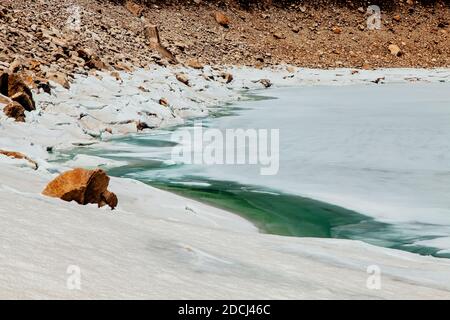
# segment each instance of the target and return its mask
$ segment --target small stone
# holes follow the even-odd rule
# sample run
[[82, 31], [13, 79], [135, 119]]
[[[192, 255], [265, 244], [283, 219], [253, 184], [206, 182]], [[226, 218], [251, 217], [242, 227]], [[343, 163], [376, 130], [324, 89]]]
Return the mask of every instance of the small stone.
[[272, 86], [272, 82], [268, 79], [262, 79], [258, 81], [266, 88], [268, 88]]
[[223, 13], [219, 11], [217, 11], [216, 13], [215, 11], [214, 17], [217, 23], [222, 26], [226, 28], [228, 28], [230, 23], [230, 19]]
[[342, 33], [342, 29], [340, 27], [336, 26], [335, 26], [333, 27], [332, 28], [332, 32], [336, 34], [340, 34]]
[[189, 80], [186, 74], [182, 73], [178, 73], [177, 75], [176, 73], [176, 79], [181, 82], [187, 86], [190, 86], [189, 81]]
[[197, 60], [199, 59], [192, 58], [188, 60], [187, 59], [186, 64], [187, 66], [195, 69], [202, 69], [204, 66]]
[[391, 54], [398, 57], [399, 56], [403, 53], [402, 52], [400, 48], [396, 45], [394, 44], [392, 44], [388, 46], [388, 48]]
[[275, 32], [273, 35], [275, 39], [284, 39], [286, 38], [285, 35], [279, 32]]
[[127, 0], [125, 4], [126, 9], [135, 16], [140, 17], [142, 16], [144, 9], [143, 7], [133, 2], [134, 1]]
[[137, 130], [140, 131], [144, 130], [145, 129], [153, 129], [146, 123], [141, 121], [137, 121], [136, 124]]
[[226, 85], [227, 84], [233, 81], [233, 75], [231, 73], [225, 72], [221, 74], [221, 76], [225, 81]]
[[291, 66], [287, 66], [286, 69], [289, 73], [295, 73], [296, 69], [295, 67]]
[[122, 80], [118, 71], [114, 71], [109, 74], [116, 79], [118, 81], [122, 81]]
[[169, 104], [168, 100], [166, 98], [163, 98], [159, 99], [159, 104], [164, 106], [168, 106]]

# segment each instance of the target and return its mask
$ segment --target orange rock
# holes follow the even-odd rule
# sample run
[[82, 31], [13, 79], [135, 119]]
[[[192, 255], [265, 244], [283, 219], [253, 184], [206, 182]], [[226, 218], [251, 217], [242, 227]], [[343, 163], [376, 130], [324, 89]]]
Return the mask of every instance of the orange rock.
[[65, 201], [75, 201], [80, 204], [85, 205], [91, 203], [97, 203], [99, 207], [101, 207], [107, 204], [113, 209], [117, 206], [118, 200], [115, 194], [107, 190], [110, 178], [107, 176], [106, 172], [100, 169], [90, 170], [86, 170], [81, 168], [77, 168], [63, 173], [49, 183], [42, 193], [47, 196], [52, 197], [59, 198]]
[[340, 27], [336, 26], [335, 26], [333, 27], [332, 28], [332, 32], [336, 34], [340, 34], [342, 33], [342, 29]]
[[12, 151], [0, 150], [0, 154], [3, 155], [7, 156], [11, 158], [20, 159], [24, 159], [31, 163], [35, 168], [36, 171], [38, 168], [38, 164], [34, 161], [29, 158], [23, 154], [19, 152]]
[[230, 21], [230, 20], [224, 13], [217, 11], [216, 13], [215, 11], [214, 17], [217, 23], [224, 27], [229, 27]]

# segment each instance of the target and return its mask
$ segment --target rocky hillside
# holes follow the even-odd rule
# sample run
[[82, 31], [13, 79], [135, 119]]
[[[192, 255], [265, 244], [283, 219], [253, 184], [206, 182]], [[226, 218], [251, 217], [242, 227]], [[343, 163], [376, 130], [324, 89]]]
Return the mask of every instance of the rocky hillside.
[[150, 64], [182, 63], [199, 69], [205, 64], [228, 64], [260, 66], [267, 66], [285, 63], [306, 67], [327, 68], [341, 67], [364, 68], [387, 67], [450, 67], [450, 42], [449, 35], [450, 9], [448, 3], [437, 1], [425, 6], [412, 0], [398, 1], [381, 1], [381, 30], [368, 30], [367, 21], [369, 14], [364, 1], [351, 1], [342, 6], [339, 1], [309, 2], [305, 1], [265, 1], [256, 6], [254, 1], [141, 1], [137, 3], [129, 1], [51, 0], [21, 1], [0, 0], [0, 68], [26, 72], [30, 83], [38, 84], [45, 79], [52, 79], [68, 87], [72, 73], [87, 73], [97, 69], [118, 70], [130, 70]]

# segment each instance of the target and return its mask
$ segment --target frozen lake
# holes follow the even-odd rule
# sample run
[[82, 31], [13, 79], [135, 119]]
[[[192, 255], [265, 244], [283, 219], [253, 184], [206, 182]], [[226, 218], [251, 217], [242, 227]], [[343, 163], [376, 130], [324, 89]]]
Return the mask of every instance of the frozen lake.
[[[359, 239], [380, 245], [440, 256], [450, 256], [450, 92], [448, 84], [413, 83], [409, 84], [328, 86], [309, 86], [268, 90], [254, 93], [260, 97], [218, 110], [218, 116], [202, 122], [207, 127], [224, 129], [235, 128], [280, 129], [280, 170], [275, 176], [260, 176], [259, 166], [239, 165], [174, 165], [169, 161], [173, 145], [170, 141], [170, 131], [118, 140], [106, 150], [94, 150], [84, 149], [86, 153], [127, 161], [128, 165], [110, 170], [111, 174], [131, 177], [221, 206], [246, 216], [268, 232], [288, 235], [337, 237]], [[187, 126], [175, 130], [192, 130]]]

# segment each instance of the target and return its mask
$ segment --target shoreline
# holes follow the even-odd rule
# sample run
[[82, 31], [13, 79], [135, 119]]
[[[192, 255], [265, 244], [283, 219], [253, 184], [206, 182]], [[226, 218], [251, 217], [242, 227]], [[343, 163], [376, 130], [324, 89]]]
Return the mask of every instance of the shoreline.
[[[283, 237], [258, 233], [252, 225], [238, 216], [146, 185], [130, 179], [112, 179], [110, 187], [117, 193], [120, 200], [117, 210], [98, 209], [95, 205], [82, 206], [42, 196], [39, 191], [49, 178], [22, 168], [13, 170], [11, 166], [1, 165], [0, 170], [2, 177], [0, 198], [3, 204], [0, 216], [8, 234], [4, 237], [2, 252], [14, 265], [4, 262], [0, 263], [0, 297], [7, 299], [62, 299], [108, 299], [199, 298], [228, 299], [231, 295], [244, 299], [294, 299], [367, 298], [446, 299], [450, 297], [450, 282], [441, 279], [450, 279], [450, 263], [448, 259], [426, 257], [401, 251], [377, 247], [358, 241], [330, 239]], [[382, 271], [382, 290], [371, 290], [366, 287], [367, 268], [375, 263]], [[67, 268], [73, 265], [81, 268], [81, 290], [68, 290], [66, 286]]]
[[[410, 73], [424, 81], [450, 81], [450, 69], [430, 70], [405, 70], [399, 69], [364, 71], [352, 75], [351, 69], [326, 71], [299, 69], [294, 74], [286, 70], [226, 69], [233, 74], [234, 81], [226, 85], [219, 76], [213, 82], [197, 70], [183, 69], [191, 80], [190, 88], [176, 79], [172, 69], [156, 68], [144, 79], [142, 74], [121, 74], [123, 84], [103, 73], [102, 80], [92, 77], [75, 82], [69, 91], [57, 86], [53, 96], [37, 95], [38, 110], [28, 113], [25, 124], [15, 123], [0, 116], [0, 148], [22, 152], [40, 164], [36, 172], [27, 168], [27, 162], [0, 157], [2, 200], [6, 205], [0, 213], [9, 231], [6, 240], [7, 255], [20, 262], [23, 268], [11, 268], [6, 264], [0, 264], [0, 285], [4, 298], [49, 298], [54, 297], [81, 298], [160, 297], [175, 298], [180, 296], [166, 290], [181, 283], [184, 287], [183, 298], [200, 298], [206, 291], [216, 298], [236, 297], [245, 298], [261, 298], [261, 288], [273, 287], [264, 294], [264, 298], [350, 298], [354, 295], [374, 298], [419, 297], [425, 298], [450, 297], [450, 287], [443, 284], [442, 279], [450, 279], [450, 262], [445, 259], [425, 257], [389, 249], [375, 247], [358, 241], [330, 239], [288, 238], [258, 233], [255, 227], [237, 215], [159, 190], [129, 179], [111, 179], [111, 190], [119, 194], [119, 208], [113, 212], [44, 197], [40, 193], [52, 176], [65, 167], [46, 161], [62, 148], [95, 143], [99, 136], [105, 143], [114, 136], [103, 129], [111, 125], [113, 134], [124, 135], [138, 132], [136, 121], [152, 121], [156, 124], [173, 125], [193, 116], [207, 116], [207, 107], [240, 99], [237, 90], [265, 88], [258, 80], [269, 78], [274, 86], [325, 83], [334, 85], [371, 82], [383, 76], [382, 82], [411, 82]], [[68, 291], [65, 287], [65, 266], [78, 261], [87, 271], [86, 289], [79, 292]], [[386, 291], [368, 290], [365, 285], [366, 269], [371, 260], [383, 262], [382, 269], [386, 271]], [[303, 275], [302, 268], [316, 267], [315, 280]], [[240, 287], [229, 286], [230, 277], [245, 283], [248, 293]], [[346, 284], [333, 279], [333, 273], [348, 276], [352, 281]], [[170, 107], [160, 105], [157, 100], [175, 91], [169, 99]], [[118, 265], [112, 266], [106, 259], [112, 255], [118, 255]], [[142, 285], [140, 281], [147, 285], [157, 281], [158, 292]], [[159, 275], [144, 269], [150, 258], [153, 271], [160, 271]], [[415, 272], [423, 272], [423, 280], [411, 280]], [[414, 271], [404, 271], [402, 265], [406, 260]], [[18, 293], [30, 285], [33, 289], [21, 297]], [[296, 278], [293, 282], [280, 272], [290, 268], [289, 277]], [[142, 111], [156, 112], [157, 116], [142, 116]], [[161, 254], [166, 265], [159, 265], [157, 261]], [[13, 283], [4, 282], [10, 278], [24, 280]], [[123, 113], [133, 114], [136, 118], [125, 119]], [[127, 275], [135, 267], [141, 274]], [[109, 283], [114, 274], [125, 275]], [[43, 246], [33, 253], [33, 243]], [[297, 287], [296, 283], [308, 283], [307, 287]], [[422, 286], [424, 291], [414, 290], [416, 284]], [[148, 92], [138, 89], [146, 83]], [[320, 287], [323, 280], [331, 289]], [[335, 246], [342, 246], [342, 252], [337, 252]], [[26, 229], [30, 236], [21, 237]], [[120, 288], [124, 291], [117, 294], [115, 288]], [[287, 267], [273, 261], [283, 261]], [[120, 108], [112, 113], [110, 107]], [[363, 251], [366, 258], [358, 257]], [[260, 259], [266, 260], [263, 268]], [[50, 252], [42, 251], [46, 246]]]

